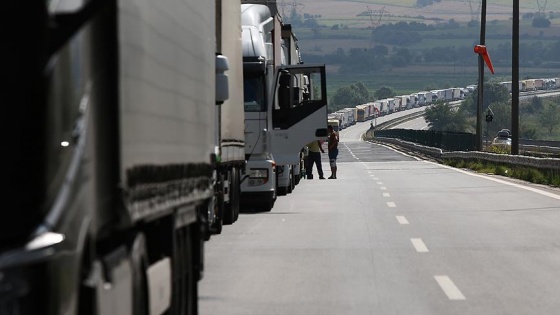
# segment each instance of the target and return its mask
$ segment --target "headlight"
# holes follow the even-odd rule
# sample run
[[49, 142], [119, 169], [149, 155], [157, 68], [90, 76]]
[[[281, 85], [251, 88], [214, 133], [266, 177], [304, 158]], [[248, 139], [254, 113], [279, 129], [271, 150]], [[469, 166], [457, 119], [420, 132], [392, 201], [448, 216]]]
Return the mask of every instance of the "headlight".
[[249, 174], [249, 178], [252, 179], [268, 178], [268, 170], [266, 169], [250, 169]]

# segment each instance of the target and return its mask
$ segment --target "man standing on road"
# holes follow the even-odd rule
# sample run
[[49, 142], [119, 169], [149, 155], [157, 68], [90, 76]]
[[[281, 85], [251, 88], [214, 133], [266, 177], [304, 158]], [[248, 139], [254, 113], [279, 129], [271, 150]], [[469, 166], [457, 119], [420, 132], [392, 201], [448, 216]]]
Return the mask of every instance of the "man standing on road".
[[338, 152], [338, 146], [339, 138], [337, 133], [336, 133], [331, 125], [329, 125], [328, 128], [329, 135], [328, 142], [328, 153], [331, 170], [331, 175], [328, 179], [337, 179], [336, 175], [337, 171], [336, 160], [337, 160]]
[[324, 179], [321, 161], [321, 153], [324, 153], [321, 142], [318, 139], [307, 144], [309, 151], [307, 159], [306, 168], [306, 173], [307, 179], [313, 179], [312, 168], [313, 170], [313, 164], [316, 164], [318, 175], [319, 173], [319, 179]]

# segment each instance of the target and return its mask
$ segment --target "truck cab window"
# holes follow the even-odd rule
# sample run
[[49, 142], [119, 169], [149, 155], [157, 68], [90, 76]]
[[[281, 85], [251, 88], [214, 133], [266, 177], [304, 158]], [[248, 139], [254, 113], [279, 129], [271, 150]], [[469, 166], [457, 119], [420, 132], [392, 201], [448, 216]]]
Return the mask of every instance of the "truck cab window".
[[257, 77], [250, 77], [244, 79], [244, 106], [245, 112], [260, 112], [266, 110], [265, 99], [265, 88], [264, 81], [262, 75]]

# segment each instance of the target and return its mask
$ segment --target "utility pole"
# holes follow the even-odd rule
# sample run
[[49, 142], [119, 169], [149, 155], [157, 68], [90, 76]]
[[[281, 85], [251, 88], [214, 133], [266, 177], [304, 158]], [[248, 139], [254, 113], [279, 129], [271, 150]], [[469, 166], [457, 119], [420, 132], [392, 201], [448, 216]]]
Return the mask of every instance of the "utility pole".
[[[482, 127], [483, 123], [482, 118], [483, 113], [484, 87], [484, 59], [482, 55], [483, 54], [479, 54], [479, 68], [478, 91], [477, 118], [476, 129], [476, 149], [481, 152], [483, 148], [482, 133]], [[485, 46], [486, 15], [487, 0], [482, 0], [481, 9], [481, 16], [480, 39], [480, 45]]]
[[519, 0], [513, 0], [513, 15], [512, 22], [513, 20], [512, 41], [512, 138], [511, 155], [519, 155], [519, 29]]

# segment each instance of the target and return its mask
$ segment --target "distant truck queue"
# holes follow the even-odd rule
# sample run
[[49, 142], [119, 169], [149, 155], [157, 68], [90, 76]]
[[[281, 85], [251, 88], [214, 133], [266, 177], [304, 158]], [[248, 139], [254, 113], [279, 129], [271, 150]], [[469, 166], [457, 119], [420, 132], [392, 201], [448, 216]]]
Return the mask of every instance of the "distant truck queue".
[[[393, 113], [418, 107], [430, 105], [440, 101], [448, 102], [452, 101], [463, 100], [469, 93], [473, 93], [477, 87], [476, 85], [470, 85], [464, 88], [457, 88], [459, 87], [426, 91], [422, 91], [408, 95], [402, 95], [357, 105], [353, 108], [346, 108], [343, 110], [355, 109], [355, 122], [362, 122]], [[560, 89], [560, 78], [548, 78], [546, 79], [530, 79], [519, 81], [519, 88], [521, 92], [526, 92], [544, 90]], [[512, 82], [500, 82], [499, 84], [507, 88], [510, 93], [512, 89]], [[344, 122], [344, 118], [339, 118], [340, 129], [344, 129], [347, 126]], [[333, 114], [329, 114], [329, 119], [333, 119], [340, 116], [339, 111]]]

